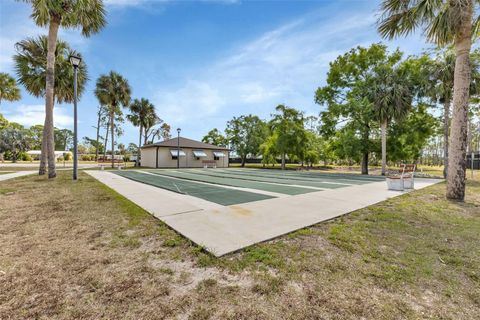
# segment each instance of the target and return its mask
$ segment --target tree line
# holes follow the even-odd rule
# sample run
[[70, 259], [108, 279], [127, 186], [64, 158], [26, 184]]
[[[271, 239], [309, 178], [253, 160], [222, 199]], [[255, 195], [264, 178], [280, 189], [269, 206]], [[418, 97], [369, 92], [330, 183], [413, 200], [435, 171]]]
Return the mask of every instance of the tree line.
[[[384, 44], [374, 44], [369, 47], [355, 47], [331, 62], [325, 86], [319, 87], [314, 94], [315, 101], [322, 109], [318, 116], [307, 116], [297, 109], [283, 105], [277, 106], [270, 119], [265, 120], [253, 115], [238, 116], [227, 122], [223, 133], [217, 128], [213, 129], [203, 138], [204, 142], [230, 147], [240, 159], [243, 167], [248, 157], [260, 157], [264, 165], [276, 163], [278, 159], [285, 169], [285, 159], [311, 166], [322, 160], [324, 164], [333, 163], [354, 165], [359, 163], [363, 174], [368, 174], [368, 165], [382, 163], [382, 174], [386, 173], [387, 162], [392, 163], [426, 161], [436, 137], [443, 136], [443, 141], [449, 141], [451, 116], [450, 104], [453, 89], [454, 63], [452, 48], [438, 49], [416, 56], [405, 57], [399, 49], [389, 52]], [[480, 73], [480, 49], [471, 53], [470, 111], [468, 115], [470, 150], [474, 150], [479, 141], [480, 109], [478, 105]], [[441, 162], [448, 164], [448, 143], [442, 143]]]
[[[54, 151], [59, 149], [58, 141], [63, 141], [58, 136], [59, 130], [53, 126], [53, 112], [54, 104], [73, 103], [73, 69], [69, 60], [70, 55], [82, 58], [81, 53], [72, 49], [68, 43], [58, 38], [59, 27], [78, 29], [87, 37], [100, 31], [106, 23], [104, 5], [101, 0], [69, 1], [49, 1], [27, 0], [32, 6], [32, 18], [39, 27], [48, 27], [48, 35], [25, 39], [15, 44], [16, 53], [13, 57], [17, 79], [5, 73], [0, 73], [0, 100], [15, 101], [20, 100], [21, 96], [17, 83], [21, 84], [32, 96], [45, 98], [45, 122], [30, 128], [23, 128], [20, 124], [10, 123], [4, 119], [4, 125], [0, 152], [5, 153], [6, 158], [31, 148], [39, 148], [41, 152], [39, 174], [43, 175], [48, 171], [49, 178], [56, 177]], [[127, 119], [140, 129], [138, 146], [136, 151], [139, 155], [139, 147], [144, 143], [153, 142], [154, 138], [167, 140], [170, 136], [170, 126], [157, 115], [154, 105], [144, 98], [131, 100], [131, 87], [127, 80], [116, 72], [112, 71], [100, 76], [96, 83], [95, 95], [100, 103], [97, 112], [96, 138], [83, 137], [84, 144], [79, 146], [83, 150], [93, 146], [95, 150], [95, 160], [99, 159], [99, 153], [103, 152], [104, 158], [107, 153], [107, 143], [111, 142], [110, 154], [115, 154], [115, 145], [120, 150], [116, 153], [122, 153], [127, 148], [122, 144], [117, 144], [115, 140], [124, 133], [120, 125], [124, 120], [122, 108], [128, 108], [129, 112]], [[83, 58], [79, 67], [77, 91], [79, 99], [84, 93], [86, 84], [89, 78], [87, 66]], [[40, 146], [33, 137], [38, 136], [38, 129], [42, 129]], [[105, 129], [104, 135], [100, 132]], [[112, 156], [112, 167], [114, 161]]]
[[[322, 138], [329, 144], [338, 145], [334, 153], [344, 152], [343, 158], [350, 158], [362, 164], [362, 173], [368, 173], [369, 157], [378, 144], [371, 141], [380, 126], [382, 173], [385, 173], [387, 150], [386, 136], [396, 125], [401, 126], [410, 121], [412, 125], [419, 125], [417, 132], [411, 132], [412, 128], [397, 128], [397, 133], [411, 134], [410, 139], [388, 144], [395, 147], [401, 146], [404, 153], [416, 154], [417, 147], [423, 145], [415, 141], [428, 139], [434, 129], [432, 116], [424, 112], [429, 103], [443, 103], [444, 160], [447, 183], [446, 198], [463, 201], [465, 193], [466, 166], [465, 162], [467, 149], [472, 140], [472, 113], [478, 114], [476, 107], [477, 81], [474, 76], [477, 71], [476, 52], [471, 52], [472, 44], [478, 37], [480, 28], [477, 1], [467, 0], [432, 1], [428, 0], [383, 0], [380, 5], [380, 14], [377, 22], [378, 30], [382, 37], [390, 39], [420, 31], [428, 41], [438, 46], [440, 52], [444, 52], [443, 59], [435, 59], [431, 65], [428, 61], [403, 61], [400, 52], [388, 53], [382, 45], [374, 45], [368, 48], [354, 48], [330, 64], [330, 70], [327, 76], [327, 85], [318, 89], [315, 95], [315, 101], [327, 109], [320, 114]], [[273, 130], [267, 139], [274, 143], [262, 145], [265, 151], [270, 146], [281, 147], [274, 152], [280, 152], [284, 164], [286, 146], [277, 139], [278, 130]], [[303, 152], [298, 150], [293, 156], [302, 157]], [[413, 70], [410, 65], [421, 67]], [[240, 149], [233, 143], [233, 150]]]

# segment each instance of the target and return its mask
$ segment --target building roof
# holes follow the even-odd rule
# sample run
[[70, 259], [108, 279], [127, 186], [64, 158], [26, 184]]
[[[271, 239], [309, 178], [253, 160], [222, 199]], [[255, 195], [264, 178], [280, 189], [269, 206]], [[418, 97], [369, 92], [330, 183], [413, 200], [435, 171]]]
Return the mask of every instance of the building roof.
[[141, 148], [163, 147], [176, 148], [178, 144], [176, 143], [179, 138], [179, 144], [180, 148], [206, 149], [221, 150], [229, 150], [228, 148], [205, 143], [198, 141], [182, 137], [178, 138], [175, 138], [155, 143], [142, 146]]

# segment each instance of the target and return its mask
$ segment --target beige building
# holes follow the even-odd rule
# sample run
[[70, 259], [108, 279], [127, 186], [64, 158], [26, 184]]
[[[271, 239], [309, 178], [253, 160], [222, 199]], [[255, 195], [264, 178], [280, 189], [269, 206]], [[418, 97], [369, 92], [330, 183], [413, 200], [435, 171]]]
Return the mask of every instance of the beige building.
[[141, 148], [141, 167], [164, 168], [177, 168], [177, 145], [179, 142], [180, 152], [179, 164], [180, 168], [197, 167], [199, 168], [207, 166], [212, 167], [228, 167], [229, 161], [229, 149], [181, 137], [176, 138], [156, 143], [145, 145]]

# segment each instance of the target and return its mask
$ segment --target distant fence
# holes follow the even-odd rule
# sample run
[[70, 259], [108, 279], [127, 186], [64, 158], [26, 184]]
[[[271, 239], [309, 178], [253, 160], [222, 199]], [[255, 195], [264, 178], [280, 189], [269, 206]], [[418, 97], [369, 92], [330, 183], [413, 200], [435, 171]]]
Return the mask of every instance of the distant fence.
[[[480, 170], [480, 151], [478, 151], [473, 154], [473, 169]], [[468, 153], [470, 154], [467, 154], [466, 166], [468, 169], [472, 169], [472, 153]]]
[[[256, 158], [247, 158], [245, 162], [245, 163], [250, 164], [258, 164], [262, 163], [262, 159]], [[230, 158], [229, 161], [229, 163], [242, 163], [241, 158]], [[290, 163], [298, 163], [287, 160], [286, 158], [285, 163], [289, 164]], [[281, 163], [281, 159], [276, 159], [276, 161], [279, 165]]]

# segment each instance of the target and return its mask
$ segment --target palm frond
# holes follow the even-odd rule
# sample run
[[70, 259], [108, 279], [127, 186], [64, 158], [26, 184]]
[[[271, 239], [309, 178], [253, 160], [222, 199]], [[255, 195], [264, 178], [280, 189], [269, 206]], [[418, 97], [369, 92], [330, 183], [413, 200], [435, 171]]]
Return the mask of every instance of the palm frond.
[[[40, 36], [36, 38], [28, 38], [15, 44], [16, 53], [13, 58], [15, 65], [15, 71], [18, 77], [18, 81], [26, 88], [28, 92], [37, 97], [45, 97], [46, 77], [47, 51], [47, 36]], [[73, 90], [74, 72], [69, 60], [69, 56], [73, 54], [77, 56], [82, 57], [80, 53], [71, 49], [67, 43], [59, 39], [56, 44], [55, 57], [55, 98], [58, 103], [68, 102], [69, 103], [73, 101]], [[79, 98], [84, 91], [86, 83], [88, 80], [88, 69], [83, 59], [78, 70], [77, 86]]]

